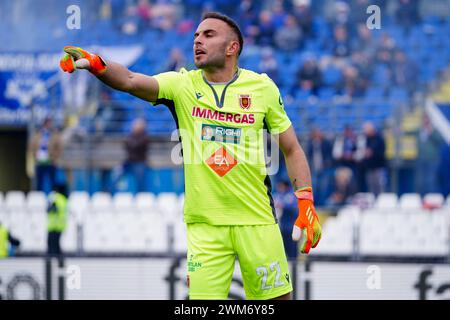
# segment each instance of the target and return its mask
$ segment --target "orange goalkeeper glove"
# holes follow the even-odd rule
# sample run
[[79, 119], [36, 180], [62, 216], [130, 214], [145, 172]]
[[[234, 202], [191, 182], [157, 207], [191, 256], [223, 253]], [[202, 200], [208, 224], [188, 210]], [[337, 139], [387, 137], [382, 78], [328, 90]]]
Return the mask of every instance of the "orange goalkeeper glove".
[[309, 253], [310, 249], [316, 247], [321, 238], [321, 227], [318, 216], [316, 214], [313, 200], [312, 187], [305, 187], [296, 191], [295, 194], [298, 199], [298, 205], [299, 213], [293, 227], [292, 238], [295, 242], [301, 240], [301, 247], [300, 249], [301, 253]]
[[63, 71], [71, 73], [75, 71], [77, 68], [82, 69], [86, 69], [96, 76], [103, 74], [106, 70], [107, 66], [104, 60], [100, 56], [90, 53], [86, 51], [81, 48], [72, 46], [65, 46], [64, 50], [66, 53], [60, 61], [60, 66]]

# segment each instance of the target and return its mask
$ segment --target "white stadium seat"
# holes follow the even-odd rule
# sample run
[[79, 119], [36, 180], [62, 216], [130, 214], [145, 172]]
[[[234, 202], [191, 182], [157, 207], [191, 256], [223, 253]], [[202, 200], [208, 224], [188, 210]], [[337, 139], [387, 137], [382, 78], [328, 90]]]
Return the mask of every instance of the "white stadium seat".
[[429, 193], [425, 195], [423, 199], [423, 204], [424, 208], [435, 209], [441, 208], [444, 204], [444, 202], [445, 200], [443, 195], [439, 193]]
[[154, 213], [156, 210], [156, 198], [154, 194], [153, 193], [145, 192], [136, 193], [135, 202], [137, 210], [141, 213]]
[[387, 210], [394, 209], [398, 207], [398, 198], [396, 194], [394, 193], [380, 193], [375, 201], [375, 208], [378, 209]]
[[156, 201], [157, 205], [160, 210], [167, 210], [176, 209], [178, 204], [178, 197], [175, 193], [163, 192], [158, 195]]
[[47, 250], [47, 213], [36, 213], [38, 214], [28, 215], [26, 224], [28, 229], [28, 235], [27, 237], [29, 241], [23, 243], [23, 247], [20, 249], [26, 250], [44, 252]]
[[135, 211], [135, 204], [134, 200], [133, 195], [132, 193], [124, 192], [119, 192], [114, 195], [113, 200], [114, 207], [116, 212], [124, 212], [129, 213]]
[[438, 256], [445, 257], [448, 253], [448, 244], [449, 230], [448, 217], [442, 212], [414, 211], [412, 212], [401, 212], [388, 215], [363, 215], [361, 220], [360, 231], [360, 254], [367, 256], [373, 255], [396, 256]]
[[20, 251], [32, 251], [45, 252], [47, 247], [47, 240], [46, 215], [42, 213], [30, 215], [24, 211], [20, 212], [16, 212], [9, 216], [8, 222], [7, 224], [8, 228], [14, 237], [18, 238], [21, 242]]
[[362, 209], [366, 209], [371, 208], [374, 206], [375, 202], [375, 195], [372, 193], [359, 192], [352, 196], [351, 201], [352, 204], [357, 206]]
[[89, 194], [85, 191], [74, 191], [70, 193], [68, 201], [69, 201], [69, 205], [70, 209], [81, 209], [85, 210], [88, 206], [89, 204], [90, 198]]
[[351, 255], [353, 251], [353, 229], [350, 220], [344, 219], [340, 220], [336, 217], [332, 217], [327, 219], [323, 226], [322, 237], [318, 246], [314, 250], [310, 251], [310, 255]]
[[84, 227], [84, 241], [83, 246], [85, 251], [90, 252], [121, 252], [140, 251], [162, 253], [168, 251], [168, 246], [167, 225], [163, 219], [156, 219], [151, 215], [137, 215], [106, 213], [96, 215], [88, 215], [85, 220]]
[[1, 211], [0, 209], [0, 222], [5, 225], [8, 225], [10, 215], [5, 211]]
[[339, 211], [337, 216], [328, 218], [323, 225], [322, 236], [320, 243], [315, 249], [311, 251], [311, 254], [324, 255], [350, 255], [353, 253], [354, 225], [358, 222], [360, 211], [358, 207], [354, 206], [347, 206]]
[[187, 252], [187, 237], [186, 224], [182, 221], [180, 221], [174, 224], [173, 225], [173, 236], [174, 244], [173, 242], [174, 247], [173, 248], [176, 253], [182, 254]]
[[178, 198], [178, 205], [179, 203], [178, 209], [180, 212], [181, 213], [185, 212], [184, 211], [184, 207], [185, 195], [183, 192]]
[[40, 191], [30, 191], [27, 196], [26, 199], [26, 204], [28, 212], [33, 214], [36, 213], [46, 213], [47, 211], [48, 201], [47, 197], [44, 192]]
[[26, 210], [25, 194], [21, 191], [10, 191], [6, 193], [5, 199], [5, 203], [6, 209], [10, 212], [22, 212]]
[[78, 223], [82, 222], [83, 218], [86, 213], [88, 209], [89, 201], [89, 195], [87, 192], [83, 191], [75, 191], [70, 193], [68, 201], [69, 212], [71, 215], [75, 216]]
[[90, 208], [92, 213], [111, 213], [113, 210], [111, 194], [104, 192], [97, 192], [92, 195], [92, 196], [90, 200]]
[[77, 240], [77, 236], [78, 232], [77, 227], [77, 222], [78, 224], [77, 217], [74, 215], [69, 213], [68, 215], [66, 229], [62, 235], [61, 238], [61, 249], [66, 252], [69, 251], [69, 252], [73, 252], [77, 251], [78, 247]]
[[83, 248], [85, 252], [99, 252], [104, 251], [107, 247], [108, 233], [112, 234], [113, 232], [109, 227], [108, 220], [105, 221], [106, 215], [97, 215], [89, 214], [84, 216], [83, 231]]
[[145, 247], [147, 252], [153, 252], [160, 253], [168, 251], [168, 226], [166, 222], [162, 219], [153, 219], [146, 224], [145, 233]]
[[167, 222], [171, 223], [176, 220], [181, 219], [182, 215], [181, 214], [182, 208], [180, 208], [178, 196], [174, 193], [164, 193], [159, 194], [156, 200], [156, 204], [159, 211]]
[[406, 193], [402, 195], [401, 196], [399, 200], [399, 205], [401, 209], [406, 210], [411, 210], [421, 209], [422, 207], [422, 200], [420, 194], [414, 193]]

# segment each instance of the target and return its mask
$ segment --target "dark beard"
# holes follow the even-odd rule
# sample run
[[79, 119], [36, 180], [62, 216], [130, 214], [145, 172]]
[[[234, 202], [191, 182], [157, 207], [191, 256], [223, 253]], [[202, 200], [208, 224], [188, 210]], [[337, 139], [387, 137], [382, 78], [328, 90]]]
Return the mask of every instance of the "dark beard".
[[207, 70], [219, 69], [224, 67], [225, 65], [225, 60], [224, 56], [220, 57], [213, 57], [207, 60], [208, 61], [203, 61], [199, 63], [195, 63], [195, 64], [198, 69]]
[[222, 55], [217, 54], [208, 58], [205, 62], [199, 63], [195, 63], [195, 64], [198, 69], [206, 70], [222, 69], [225, 65], [225, 52], [227, 44], [228, 43], [224, 43], [223, 45], [218, 52], [224, 53]]

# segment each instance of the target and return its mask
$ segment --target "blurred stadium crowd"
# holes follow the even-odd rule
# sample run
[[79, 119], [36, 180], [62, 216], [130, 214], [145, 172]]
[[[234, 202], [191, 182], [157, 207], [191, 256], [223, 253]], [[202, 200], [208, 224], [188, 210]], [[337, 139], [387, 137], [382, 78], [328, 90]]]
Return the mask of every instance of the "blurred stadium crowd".
[[[285, 1], [146, 1], [105, 0], [96, 2], [80, 1], [83, 17], [83, 28], [90, 32], [72, 31], [58, 25], [58, 19], [52, 17], [63, 3], [46, 12], [47, 19], [37, 22], [42, 32], [36, 33], [36, 43], [15, 44], [30, 49], [59, 50], [68, 43], [84, 46], [114, 46], [140, 44], [145, 49], [130, 69], [149, 74], [192, 67], [192, 34], [202, 13], [209, 10], [221, 10], [238, 21], [245, 35], [245, 49], [241, 58], [241, 67], [267, 73], [277, 84], [283, 96], [286, 109], [308, 154], [315, 178], [319, 206], [336, 199], [333, 186], [342, 174], [335, 175], [335, 169], [343, 165], [352, 169], [351, 184], [346, 192], [369, 191], [377, 194], [383, 191], [403, 192], [439, 192], [446, 196], [450, 191], [446, 161], [449, 150], [443, 139], [424, 114], [425, 98], [443, 83], [450, 56], [448, 13], [425, 1], [309, 1], [305, 0]], [[120, 92], [113, 92], [102, 85], [94, 114], [75, 114], [78, 121], [67, 121], [68, 129], [64, 131], [67, 140], [78, 132], [125, 136], [129, 132], [135, 119], [141, 117], [147, 122], [146, 130], [150, 137], [167, 136], [176, 128], [169, 111], [164, 108], [148, 108], [147, 104]], [[367, 28], [367, 6], [377, 4], [381, 10], [380, 30]], [[414, 136], [413, 156], [401, 156], [402, 135]], [[103, 172], [97, 190], [107, 191], [105, 185], [111, 183], [110, 172]], [[404, 174], [393, 171], [395, 163], [403, 160], [400, 170], [407, 170]], [[412, 128], [402, 129], [408, 119], [416, 122]], [[283, 166], [277, 178], [287, 178]], [[403, 175], [394, 184], [392, 174]], [[422, 177], [424, 165], [430, 174]], [[13, 19], [6, 17], [5, 23], [12, 23]], [[26, 24], [36, 25], [31, 18]], [[373, 146], [365, 145], [367, 139]], [[77, 122], [78, 128], [71, 126]]]
[[[276, 0], [257, 1], [249, 0], [172, 1], [126, 0], [70, 1], [81, 6], [83, 17], [83, 32], [68, 30], [57, 13], [69, 4], [63, 1], [51, 6], [42, 6], [33, 1], [1, 2], [2, 24], [1, 37], [12, 44], [10, 51], [60, 51], [64, 45], [94, 46], [141, 46], [143, 50], [130, 69], [148, 74], [192, 68], [192, 35], [203, 12], [214, 10], [223, 12], [237, 20], [245, 36], [245, 43], [239, 66], [268, 74], [280, 88], [286, 108], [309, 159], [312, 172], [317, 206], [334, 213], [345, 205], [357, 205], [356, 211], [377, 208], [383, 211], [397, 211], [450, 208], [450, 165], [450, 148], [441, 127], [436, 129], [433, 116], [426, 111], [427, 98], [437, 94], [449, 103], [448, 70], [450, 58], [450, 24], [449, 11], [440, 9], [438, 2], [413, 0], [378, 1]], [[110, 249], [138, 250], [157, 246], [155, 250], [165, 251], [169, 248], [154, 241], [155, 235], [168, 238], [168, 245], [183, 250], [182, 237], [174, 239], [169, 235], [183, 235], [182, 231], [166, 233], [166, 226], [181, 230], [177, 217], [180, 210], [182, 181], [158, 189], [143, 172], [149, 171], [153, 177], [162, 170], [149, 166], [148, 156], [157, 152], [152, 144], [167, 140], [176, 126], [167, 108], [150, 108], [147, 104], [122, 93], [112, 91], [99, 84], [95, 93], [89, 92], [95, 102], [94, 111], [84, 112], [92, 106], [84, 106], [75, 112], [61, 100], [62, 108], [69, 111], [65, 121], [47, 124], [35, 123], [37, 129], [30, 139], [29, 149], [37, 165], [35, 190], [48, 192], [57, 179], [68, 182], [76, 200], [71, 199], [75, 210], [86, 207], [105, 214], [85, 217], [95, 222], [88, 223], [79, 216], [74, 217], [69, 250], [76, 248], [75, 226], [84, 220], [87, 243], [94, 250], [108, 250], [103, 239], [120, 225], [130, 224], [128, 233], [122, 230], [125, 238], [143, 226], [142, 239], [130, 240], [128, 248], [116, 237]], [[71, 145], [97, 137], [119, 137], [109, 148], [124, 149], [119, 158], [124, 161], [110, 166], [89, 168], [98, 181], [88, 186], [75, 183], [77, 172], [70, 171]], [[326, 226], [325, 253], [350, 255], [354, 252], [353, 211]], [[150, 209], [156, 212], [173, 211], [163, 222], [147, 217], [109, 222], [108, 211], [128, 212]], [[425, 229], [444, 245], [431, 251], [432, 255], [446, 256], [448, 252], [448, 230], [442, 229], [441, 216], [436, 215], [436, 223]], [[278, 208], [288, 208], [291, 200], [283, 195], [288, 177], [282, 160], [279, 172], [273, 176]], [[367, 254], [390, 250], [374, 238], [383, 236], [367, 231], [360, 243]], [[29, 12], [41, 12], [45, 8], [46, 20], [31, 16], [21, 21], [16, 33], [6, 31], [19, 24], [13, 13], [26, 5]], [[381, 10], [381, 24], [379, 29], [368, 29], [368, 5], [377, 5]], [[383, 228], [382, 219], [374, 215], [361, 222], [361, 228], [371, 229]], [[46, 141], [47, 159], [39, 166], [38, 151], [40, 138]], [[16, 196], [23, 200], [5, 200], [5, 207], [28, 206], [25, 196]], [[422, 211], [418, 220], [406, 219], [412, 230], [421, 230]], [[38, 30], [29, 41], [20, 41], [24, 30]], [[136, 177], [136, 182], [120, 187], [120, 183], [126, 175]], [[115, 191], [132, 192], [125, 195], [116, 202]], [[406, 243], [400, 254], [416, 252]], [[433, 247], [430, 239], [418, 245]], [[344, 232], [346, 240], [333, 241]], [[103, 152], [105, 157], [114, 157], [114, 153]], [[293, 221], [286, 219], [285, 225], [291, 227]], [[398, 236], [407, 239], [408, 235], [404, 232]], [[164, 184], [171, 179], [160, 177]], [[395, 218], [389, 226], [396, 225]], [[171, 162], [168, 155], [164, 161]]]

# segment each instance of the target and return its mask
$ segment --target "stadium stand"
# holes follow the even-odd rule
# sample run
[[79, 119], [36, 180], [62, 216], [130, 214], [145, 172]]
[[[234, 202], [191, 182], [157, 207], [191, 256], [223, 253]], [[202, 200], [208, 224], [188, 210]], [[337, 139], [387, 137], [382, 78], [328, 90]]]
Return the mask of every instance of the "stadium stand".
[[[416, 194], [404, 194], [397, 203], [397, 198], [389, 194], [380, 194], [370, 206], [349, 205], [341, 208], [336, 216], [327, 218], [323, 225], [323, 237], [319, 246], [310, 253], [314, 257], [332, 257], [352, 259], [356, 256], [364, 258], [371, 257], [446, 258], [450, 249], [449, 245], [450, 231], [450, 205], [429, 207], [422, 206], [426, 198], [444, 205], [443, 198], [432, 194], [421, 197]], [[135, 197], [127, 193], [118, 193], [112, 199], [102, 193], [97, 193], [90, 197], [83, 193], [77, 192], [70, 196], [70, 210], [67, 230], [63, 233], [62, 246], [67, 254], [135, 253], [146, 254], [158, 254], [171, 252], [177, 254], [183, 254], [187, 248], [185, 226], [182, 219], [182, 195], [178, 196], [174, 193], [166, 193], [156, 196], [149, 193], [141, 193]], [[9, 196], [13, 205], [18, 205], [21, 211], [0, 210], [0, 218], [23, 243], [23, 252], [42, 253], [46, 251], [46, 211], [37, 211], [35, 207], [27, 205], [18, 192]], [[75, 213], [80, 207], [73, 204], [78, 199], [85, 209], [81, 219]], [[26, 199], [41, 199], [37, 202], [42, 204], [42, 197], [31, 192]]]
[[[352, 53], [345, 58], [335, 56], [333, 50], [335, 21], [332, 14], [328, 17], [318, 4], [312, 14], [311, 33], [304, 36], [304, 45], [289, 53], [271, 45], [279, 76], [275, 80], [281, 91], [286, 109], [301, 139], [306, 140], [312, 127], [318, 127], [333, 138], [350, 123], [359, 134], [364, 121], [371, 121], [379, 128], [407, 126], [402, 120], [426, 95], [435, 90], [447, 71], [450, 59], [450, 21], [447, 16], [443, 18], [425, 16], [407, 30], [390, 15], [384, 20], [382, 29], [371, 31], [366, 50], [360, 49], [364, 45], [355, 24], [348, 24]], [[145, 192], [133, 194], [127, 189], [112, 195], [101, 191], [100, 186], [74, 188], [69, 197], [69, 227], [63, 236], [63, 249], [71, 253], [117, 253], [136, 252], [141, 253], [186, 252], [185, 228], [182, 222], [183, 192], [174, 192], [169, 172], [161, 165], [152, 174], [159, 181]], [[449, 252], [449, 227], [450, 195], [428, 194], [423, 197], [411, 190], [399, 196], [392, 190], [376, 196], [359, 189], [353, 199], [355, 207], [345, 207], [326, 220], [323, 226], [323, 239], [312, 255], [361, 256], [427, 256], [446, 257]], [[58, 52], [69, 43], [87, 47], [143, 46], [142, 54], [129, 66], [132, 70], [150, 74], [162, 72], [167, 63], [168, 52], [175, 47], [179, 48], [187, 61], [192, 61], [192, 26], [199, 16], [177, 18], [168, 30], [154, 26], [141, 28], [136, 34], [129, 34], [110, 17], [100, 17], [99, 1], [78, 0], [86, 17], [83, 27], [93, 32], [77, 32], [60, 26], [58, 14], [66, 10], [64, 1], [25, 1], [27, 18], [21, 20], [21, 28], [15, 28], [14, 17], [3, 14], [0, 36], [12, 52], [40, 51]], [[64, 168], [74, 169], [75, 181], [86, 172], [87, 163], [94, 169], [112, 169], [125, 158], [120, 146], [133, 120], [138, 117], [146, 119], [148, 132], [155, 141], [151, 163], [165, 164], [172, 145], [157, 144], [166, 140], [177, 127], [168, 108], [150, 108], [149, 104], [120, 92], [112, 92], [99, 85], [94, 104], [88, 103], [76, 113], [77, 127], [66, 146], [63, 158]], [[0, 195], [0, 217], [23, 242], [21, 249], [25, 252], [44, 252], [46, 245], [46, 196], [41, 192], [8, 191]], [[244, 28], [246, 46], [241, 58], [241, 66], [262, 73], [263, 45]], [[321, 78], [317, 90], [301, 87], [298, 74], [310, 58], [316, 59]], [[244, 26], [259, 27], [258, 22], [241, 19], [237, 8], [229, 13]], [[0, 12], [11, 12], [12, 2], [1, 1]], [[184, 10], [182, 2], [168, 0], [171, 8]], [[53, 97], [61, 106], [63, 90], [56, 90]], [[46, 20], [32, 14], [38, 11], [46, 7]], [[448, 103], [438, 106], [448, 120]], [[28, 30], [39, 30], [35, 37], [28, 37]], [[189, 69], [194, 67], [188, 63], [184, 66]]]
[[[67, 42], [89, 45], [94, 44], [101, 46], [133, 44], [142, 43], [145, 47], [145, 53], [133, 64], [132, 69], [148, 73], [156, 73], [165, 65], [167, 56], [164, 52], [175, 46], [179, 47], [187, 58], [191, 56], [190, 38], [179, 33], [176, 28], [160, 31], [148, 28], [140, 31], [139, 36], [126, 34], [111, 27], [113, 21], [106, 19], [94, 19], [101, 9], [97, 5], [93, 5], [86, 1], [81, 1], [82, 8], [88, 8], [89, 26], [96, 31], [84, 40], [82, 32], [78, 33], [53, 25], [57, 19], [51, 20], [39, 21], [33, 16], [25, 24], [31, 29], [37, 25], [42, 30], [48, 30], [49, 34], [41, 31], [35, 41], [15, 41], [15, 46], [10, 50], [33, 50], [45, 43], [47, 50], [59, 51]], [[447, 65], [450, 51], [445, 31], [448, 27], [448, 20], [426, 19], [412, 27], [409, 34], [393, 20], [387, 20], [380, 31], [373, 31], [372, 45], [377, 49], [378, 41], [386, 37], [386, 43], [392, 43], [391, 51], [399, 50], [407, 53], [407, 58], [419, 66], [417, 82], [409, 81], [415, 90], [425, 90]], [[307, 45], [290, 54], [280, 51], [275, 54], [279, 70], [285, 70], [281, 87], [288, 91], [296, 85], [296, 72], [302, 67], [305, 57], [313, 55], [320, 61], [332, 59], [322, 70], [323, 82], [317, 94], [320, 101], [331, 101], [336, 97], [346, 93], [341, 90], [336, 90], [336, 85], [342, 84], [344, 65], [335, 63], [333, 57], [326, 44], [331, 41], [330, 34], [333, 27], [333, 21], [328, 21], [316, 13], [312, 19], [313, 33], [307, 39]], [[385, 97], [380, 105], [380, 113], [376, 112], [365, 114], [364, 120], [372, 120], [380, 125], [393, 116], [396, 109], [407, 103], [413, 98], [404, 84], [398, 84], [382, 60], [373, 59], [372, 64], [374, 72], [369, 84], [381, 84], [384, 88], [370, 86], [366, 92], [361, 92], [362, 103], [361, 110], [370, 109], [372, 98]], [[122, 106], [124, 113], [119, 121], [124, 123], [111, 127], [122, 133], [126, 133], [132, 120], [139, 114], [144, 114], [149, 123], [148, 130], [152, 135], [168, 134], [175, 128], [169, 111], [164, 108], [139, 110], [127, 106], [129, 101], [134, 100], [127, 94], [114, 92], [113, 96]], [[257, 45], [252, 45], [251, 40], [242, 57], [242, 66], [257, 70], [262, 58]], [[337, 124], [332, 130], [338, 130], [341, 126], [340, 122], [346, 122], [350, 119], [337, 113], [334, 118], [322, 121]], [[296, 91], [293, 106], [297, 106], [306, 98], [312, 96], [311, 92]], [[48, 16], [57, 15], [58, 8], [52, 5], [49, 9]], [[152, 45], [157, 40], [160, 54], [154, 51]], [[303, 126], [296, 126], [300, 135], [305, 133]], [[4, 28], [1, 34], [7, 38], [9, 28]], [[290, 114], [296, 120], [297, 107]], [[4, 24], [12, 23], [11, 19], [6, 18]], [[31, 13], [35, 4], [29, 2]], [[327, 103], [327, 108], [334, 108], [333, 104]], [[354, 34], [352, 41], [359, 40]], [[143, 106], [143, 102], [137, 102]]]

